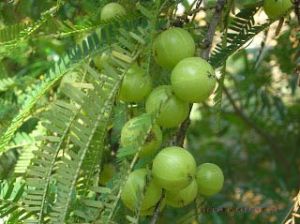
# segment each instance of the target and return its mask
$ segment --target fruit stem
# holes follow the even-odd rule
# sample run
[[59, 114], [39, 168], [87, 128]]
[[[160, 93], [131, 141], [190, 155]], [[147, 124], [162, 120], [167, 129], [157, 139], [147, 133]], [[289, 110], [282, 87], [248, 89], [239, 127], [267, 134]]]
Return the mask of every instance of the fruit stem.
[[150, 224], [156, 224], [158, 220], [160, 212], [160, 207], [165, 197], [165, 191], [163, 188], [162, 194], [160, 199], [156, 205], [152, 218], [150, 222]]

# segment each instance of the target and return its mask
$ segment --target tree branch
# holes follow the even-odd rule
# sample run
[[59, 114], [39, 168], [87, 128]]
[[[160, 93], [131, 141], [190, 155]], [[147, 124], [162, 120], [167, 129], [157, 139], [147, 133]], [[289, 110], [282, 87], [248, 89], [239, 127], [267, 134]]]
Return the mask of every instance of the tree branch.
[[[218, 0], [216, 4], [215, 11], [215, 12], [210, 23], [206, 36], [203, 41], [203, 45], [202, 58], [206, 60], [208, 60], [213, 40], [214, 37], [216, 32], [217, 26], [219, 23], [222, 15], [222, 11], [224, 8], [226, 1], [227, 0]], [[190, 124], [190, 120], [188, 117], [181, 125], [175, 137], [174, 141], [177, 145], [182, 146], [183, 146], [186, 133], [187, 130]], [[192, 104], [191, 106], [190, 104], [190, 112], [191, 110]]]
[[214, 38], [217, 26], [218, 25], [222, 15], [222, 11], [225, 5], [226, 1], [227, 0], [218, 0], [215, 8], [215, 12], [209, 26], [208, 33], [207, 31], [206, 37], [203, 41], [203, 45], [202, 58], [206, 59], [206, 61], [209, 57], [209, 54], [212, 46], [213, 38]]
[[274, 140], [275, 138], [266, 132], [262, 129], [255, 123], [246, 116], [243, 112], [236, 104], [234, 100], [226, 87], [227, 86], [223, 86], [223, 91], [228, 99], [234, 110], [236, 114], [237, 115], [250, 127], [266, 141], [272, 148], [275, 152], [275, 157], [278, 163], [278, 164], [282, 164], [279, 162], [283, 162], [285, 166], [286, 168], [288, 164], [285, 158], [286, 158], [278, 146], [280, 146]]
[[297, 16], [298, 22], [300, 25], [300, 10], [299, 12], [300, 8], [300, 0], [294, 0], [294, 8], [296, 16]]
[[164, 189], [161, 197], [159, 201], [156, 205], [152, 218], [150, 222], [150, 224], [156, 224], [158, 220], [159, 217], [161, 204], [164, 199], [165, 195]]

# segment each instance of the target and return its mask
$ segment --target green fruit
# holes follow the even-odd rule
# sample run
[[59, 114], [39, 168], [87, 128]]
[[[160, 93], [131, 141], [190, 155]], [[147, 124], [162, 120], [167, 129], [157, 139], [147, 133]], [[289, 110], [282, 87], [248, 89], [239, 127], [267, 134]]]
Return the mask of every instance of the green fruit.
[[146, 74], [144, 70], [136, 64], [133, 64], [129, 69], [125, 75], [121, 87], [119, 99], [125, 102], [139, 102], [143, 101], [146, 96], [148, 96], [151, 91], [152, 87], [152, 80], [150, 76]]
[[196, 179], [198, 186], [198, 193], [204, 196], [209, 196], [213, 195], [217, 193], [222, 189], [224, 181], [224, 176], [222, 171], [217, 165], [210, 163], [204, 163], [198, 167], [196, 175]]
[[179, 191], [166, 191], [166, 204], [171, 206], [173, 207], [177, 207], [177, 208], [186, 206], [187, 205], [194, 201], [197, 196], [198, 190], [198, 186], [195, 180], [193, 180], [187, 187]]
[[160, 199], [162, 194], [162, 189], [158, 186], [152, 181], [148, 182], [147, 179], [147, 169], [139, 169], [132, 172], [129, 176], [122, 190], [121, 199], [125, 206], [132, 210], [141, 209], [141, 213], [146, 215], [147, 214], [152, 213], [156, 205]]
[[154, 42], [153, 47], [153, 52], [155, 60], [161, 67], [168, 69], [172, 69], [178, 62], [187, 57], [193, 56], [195, 52], [195, 43], [191, 35], [185, 30], [181, 28], [171, 28], [158, 35]]
[[214, 76], [214, 70], [210, 64], [206, 61], [198, 57], [191, 57], [181, 60], [175, 67], [172, 72], [171, 77], [171, 82], [173, 90], [176, 96], [182, 100], [191, 103], [202, 102], [210, 96], [214, 89], [216, 84], [216, 80]]
[[263, 9], [270, 19], [276, 19], [282, 16], [283, 16], [292, 8], [293, 4], [291, 0], [264, 0]]
[[126, 14], [126, 12], [125, 8], [121, 5], [117, 3], [109, 3], [103, 7], [101, 11], [101, 15], [100, 17], [101, 21], [107, 21], [112, 19], [118, 16], [121, 16]]
[[96, 67], [100, 70], [103, 68], [103, 64], [108, 61], [109, 57], [108, 53], [104, 52], [104, 53], [94, 56], [93, 61]]
[[165, 189], [171, 191], [181, 190], [189, 185], [192, 181], [194, 177], [196, 170], [196, 163], [192, 155], [186, 150], [182, 148], [178, 147], [167, 147], [160, 151], [156, 156], [153, 161], [152, 172], [154, 181], [160, 186]]
[[106, 185], [109, 180], [111, 180], [111, 179], [116, 172], [116, 170], [115, 166], [111, 163], [107, 163], [105, 164], [104, 164], [100, 174], [100, 178], [99, 180], [100, 184], [105, 185]]
[[177, 127], [181, 123], [188, 117], [189, 113], [189, 104], [179, 99], [174, 95], [172, 91], [172, 87], [168, 85], [163, 85], [154, 89], [150, 94], [146, 101], [146, 112], [152, 114], [158, 113], [157, 122], [161, 127], [168, 128]]
[[[147, 114], [143, 114], [130, 120], [126, 123], [122, 129], [121, 134], [121, 145], [124, 147], [138, 147], [140, 143], [139, 140], [143, 140], [147, 133], [147, 131], [151, 125], [152, 124], [152, 120], [151, 115]], [[162, 133], [158, 125], [154, 124], [150, 133], [145, 143], [142, 147], [139, 156], [142, 157], [150, 155], [152, 155], [157, 152], [162, 142]]]

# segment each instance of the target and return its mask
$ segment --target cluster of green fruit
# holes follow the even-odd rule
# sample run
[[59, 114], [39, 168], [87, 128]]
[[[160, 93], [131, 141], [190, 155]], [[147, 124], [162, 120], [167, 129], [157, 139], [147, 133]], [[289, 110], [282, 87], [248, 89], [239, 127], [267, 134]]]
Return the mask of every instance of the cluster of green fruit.
[[[173, 207], [183, 207], [194, 201], [198, 195], [203, 196], [210, 196], [219, 192], [223, 186], [224, 178], [222, 171], [217, 165], [210, 163], [203, 163], [197, 169], [195, 159], [187, 150], [175, 146], [164, 148], [158, 152], [161, 146], [163, 137], [161, 128], [176, 128], [188, 117], [191, 103], [203, 102], [210, 96], [214, 89], [216, 82], [214, 70], [208, 62], [198, 57], [194, 57], [196, 47], [192, 36], [185, 30], [181, 28], [170, 28], [157, 36], [153, 44], [153, 57], [158, 65], [171, 72], [170, 85], [162, 85], [153, 89], [152, 79], [138, 63], [134, 63], [125, 74], [118, 97], [121, 101], [131, 103], [139, 103], [145, 101], [146, 113], [131, 119], [123, 127], [121, 133], [121, 147], [129, 147], [138, 148], [140, 158], [148, 156], [154, 156], [151, 170], [144, 168], [137, 169], [131, 172], [122, 190], [121, 199], [126, 207], [132, 210], [139, 208], [142, 215], [152, 214], [157, 204], [162, 198], [161, 210], [166, 204]], [[288, 0], [264, 0], [264, 10], [272, 20], [283, 15], [292, 7], [292, 2]], [[101, 21], [107, 21], [127, 13], [124, 7], [117, 3], [111, 3], [102, 8], [101, 15]], [[110, 57], [105, 53], [94, 58], [95, 65], [101, 69], [103, 61]], [[111, 176], [112, 165], [103, 168], [107, 176]], [[253, 5], [254, 1], [243, 1], [244, 6]], [[139, 140], [141, 136], [148, 136], [141, 144]], [[212, 1], [207, 0], [206, 4], [212, 6]], [[104, 184], [107, 180], [102, 178]], [[155, 122], [152, 118], [155, 114]]]
[[[193, 57], [195, 50], [195, 44], [191, 35], [185, 30], [181, 28], [171, 28], [158, 35], [153, 44], [153, 55], [156, 62], [162, 67], [168, 69], [172, 69], [171, 74], [171, 85], [162, 85], [157, 87], [152, 90], [152, 80], [149, 74], [145, 74], [144, 70], [136, 64], [129, 69], [123, 80], [119, 96], [120, 99], [125, 102], [140, 102], [146, 99], [145, 106], [146, 113], [131, 119], [124, 126], [121, 133], [121, 143], [122, 147], [136, 146], [140, 135], [146, 135], [145, 130], [152, 125], [155, 116], [155, 123], [150, 132], [149, 137], [140, 151], [140, 156], [155, 154], [162, 142], [162, 132], [160, 128], [174, 128], [179, 126], [189, 115], [190, 103], [205, 101], [213, 91], [216, 81], [213, 68], [208, 62], [198, 57]], [[175, 51], [174, 50], [177, 46], [184, 46]], [[172, 56], [168, 52], [173, 52]]]
[[[263, 8], [268, 17], [273, 20], [273, 19], [277, 19], [285, 15], [293, 6], [293, 0], [264, 0], [263, 3]], [[261, 3], [259, 2], [261, 1], [251, 0], [236, 0], [235, 2], [238, 8], [247, 8], [256, 6]], [[215, 6], [217, 2], [217, 0], [207, 0], [204, 2], [205, 6], [210, 8]]]
[[216, 82], [214, 75], [214, 71], [211, 65], [204, 60], [198, 57], [193, 57], [195, 52], [195, 44], [191, 35], [185, 30], [181, 28], [171, 28], [158, 35], [153, 44], [153, 55], [156, 62], [162, 67], [171, 70], [171, 85], [162, 85], [157, 87], [152, 90], [152, 80], [149, 74], [145, 74], [144, 69], [135, 64], [129, 69], [123, 80], [119, 97], [124, 102], [138, 103], [146, 99], [145, 106], [147, 113], [154, 114], [158, 112], [157, 123], [164, 128], [172, 128], [176, 127], [186, 119], [189, 114], [189, 103], [201, 102], [207, 99], [214, 89]]
[[[181, 28], [171, 28], [157, 35], [153, 44], [153, 57], [158, 65], [171, 72], [171, 84], [158, 86], [153, 89], [152, 79], [138, 63], [134, 63], [125, 74], [118, 97], [121, 101], [131, 103], [139, 103], [145, 101], [145, 113], [129, 120], [123, 127], [121, 133], [121, 147], [126, 148], [132, 147], [139, 151], [139, 158], [154, 156], [151, 172], [144, 168], [134, 170], [129, 176], [123, 188], [121, 198], [126, 207], [132, 210], [139, 208], [142, 215], [151, 214], [165, 191], [165, 198], [162, 203], [175, 207], [182, 207], [194, 201], [197, 195], [210, 196], [216, 193], [222, 188], [224, 179], [221, 169], [215, 164], [207, 163], [200, 165], [197, 170], [196, 163], [192, 155], [185, 149], [178, 147], [167, 147], [158, 152], [161, 146], [163, 137], [161, 128], [176, 128], [188, 117], [191, 103], [202, 102], [208, 98], [214, 89], [216, 82], [213, 68], [208, 62], [198, 57], [194, 57], [196, 47], [192, 36], [185, 30]], [[106, 21], [118, 16], [125, 14], [124, 8], [116, 3], [110, 3], [103, 8], [101, 14], [101, 20]], [[108, 55], [103, 54], [93, 60], [98, 69]], [[144, 135], [148, 137], [143, 142], [139, 141]]]
[[[178, 147], [168, 147], [161, 150], [156, 156], [153, 161], [152, 167], [152, 171], [145, 169], [136, 169], [129, 175], [128, 179], [123, 188], [121, 199], [127, 208], [134, 210], [140, 207], [140, 215], [151, 215], [156, 207], [157, 203], [163, 198], [160, 205], [160, 209], [163, 209], [166, 204], [176, 208], [183, 207], [194, 201], [198, 195], [203, 196], [210, 196], [219, 192], [223, 186], [224, 178], [222, 171], [217, 165], [210, 163], [201, 164], [197, 169], [196, 163], [192, 155], [185, 149]], [[165, 197], [162, 196], [164, 193]]]
[[[155, 60], [161, 67], [171, 71], [171, 85], [162, 85], [152, 89], [153, 85], [151, 75], [145, 74], [145, 70], [138, 63], [134, 63], [127, 72], [124, 77], [119, 94], [119, 99], [124, 102], [137, 103], [144, 101], [146, 99], [145, 107], [147, 113], [152, 114], [159, 112], [157, 119], [157, 124], [164, 128], [172, 128], [176, 127], [186, 119], [189, 114], [190, 107], [189, 103], [202, 102], [207, 99], [214, 89], [216, 82], [214, 75], [214, 71], [211, 65], [206, 61], [198, 57], [194, 57], [195, 51], [195, 44], [191, 35], [185, 30], [181, 28], [171, 28], [158, 35], [153, 44], [153, 55]], [[125, 14], [125, 9], [120, 5], [116, 3], [110, 3], [103, 7], [101, 14], [101, 20], [106, 21]], [[95, 65], [99, 68], [105, 59], [109, 57], [106, 53], [94, 58]]]

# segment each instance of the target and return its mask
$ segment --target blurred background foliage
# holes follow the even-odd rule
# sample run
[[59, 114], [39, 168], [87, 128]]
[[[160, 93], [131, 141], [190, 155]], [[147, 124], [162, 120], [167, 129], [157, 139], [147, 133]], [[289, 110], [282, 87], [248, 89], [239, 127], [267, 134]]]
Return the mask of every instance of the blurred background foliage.
[[[299, 189], [300, 177], [300, 92], [298, 87], [300, 58], [300, 33], [295, 19], [287, 18], [279, 35], [274, 34], [277, 24], [264, 33], [261, 39], [240, 50], [227, 60], [225, 84], [221, 110], [217, 114], [210, 102], [194, 106], [191, 116], [192, 122], [187, 134], [185, 145], [191, 150], [198, 163], [209, 162], [218, 164], [224, 170], [225, 180], [224, 189], [217, 195], [210, 198], [201, 206], [209, 208], [271, 208], [269, 212], [208, 212], [200, 213], [200, 223], [280, 223], [285, 217], [292, 205], [292, 199]], [[0, 133], [4, 131], [26, 98], [26, 92], [31, 90], [32, 86], [44, 78], [44, 74], [70, 46], [81, 40], [88, 31], [98, 26], [99, 16], [99, 8], [109, 1], [101, 0], [65, 0], [58, 12], [44, 13], [61, 3], [51, 0], [22, 0], [8, 1], [0, 1], [0, 40], [4, 43], [7, 37], [2, 35], [1, 30], [12, 25], [22, 41], [0, 48]], [[26, 157], [31, 156], [29, 149], [26, 155], [20, 154], [23, 148], [34, 143], [34, 136], [44, 132], [38, 125], [37, 114], [44, 110], [45, 102], [53, 101], [56, 97], [57, 88], [54, 88], [42, 98], [34, 112], [20, 128], [11, 145], [11, 149], [0, 156], [0, 179], [13, 179], [25, 164], [18, 164], [21, 155]], [[166, 209], [161, 218], [159, 223], [194, 223], [193, 213], [195, 204], [182, 209]], [[31, 25], [38, 28], [30, 36], [22, 35], [22, 30]], [[130, 9], [137, 1], [125, 1], [119, 1]], [[122, 113], [124, 107], [120, 105], [116, 107], [115, 117]], [[116, 123], [120, 126], [125, 122], [121, 114]], [[118, 139], [112, 139], [112, 145], [117, 143]], [[199, 19], [205, 22], [206, 16]], [[215, 124], [218, 119], [220, 124]]]

